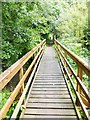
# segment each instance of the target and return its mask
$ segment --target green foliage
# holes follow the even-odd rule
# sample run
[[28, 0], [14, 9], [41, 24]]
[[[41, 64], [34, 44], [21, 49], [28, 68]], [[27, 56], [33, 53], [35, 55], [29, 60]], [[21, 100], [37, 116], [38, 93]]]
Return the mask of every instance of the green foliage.
[[17, 3], [11, 2], [10, 3], [6, 2], [7, 3], [2, 3], [2, 40], [2, 46], [1, 44], [2, 53], [0, 54], [0, 58], [1, 58], [3, 63], [3, 67], [6, 68], [8, 67], [20, 58], [26, 53], [39, 43], [41, 40], [41, 34], [47, 34], [49, 32], [49, 28], [47, 23], [47, 19], [43, 16], [42, 15], [41, 6], [37, 3], [39, 2], [25, 3], [21, 2]]
[[0, 110], [6, 102], [8, 98], [9, 97], [11, 92], [8, 90], [2, 90], [4, 91], [0, 91]]
[[[3, 89], [5, 90], [0, 91], [0, 109], [2, 109], [2, 108], [5, 104], [11, 93], [9, 90]], [[10, 117], [14, 110], [17, 103], [17, 101], [14, 101], [6, 116], [6, 119], [10, 119]]]
[[[85, 0], [81, 1], [72, 0], [71, 2], [67, 2], [62, 0], [63, 1], [61, 5], [65, 7], [61, 9], [61, 13], [59, 19], [57, 21], [57, 26], [56, 28], [59, 33], [60, 31], [60, 33], [59, 37], [61, 42], [65, 45], [72, 51], [81, 57], [84, 58], [86, 57], [86, 62], [88, 58], [89, 54], [90, 42], [88, 39], [88, 10], [86, 5], [86, 1]], [[59, 27], [58, 25], [59, 23]]]
[[7, 120], [8, 118], [10, 120], [10, 118], [12, 114], [15, 109], [16, 105], [18, 101], [14, 101], [7, 114], [5, 119]]
[[32, 49], [35, 45], [45, 38], [48, 40], [49, 36], [50, 32], [53, 36], [57, 35], [61, 42], [73, 51], [82, 57], [85, 57], [89, 55], [88, 51], [90, 47], [90, 43], [88, 39], [88, 25], [87, 21], [88, 17], [87, 10], [86, 1], [84, 0], [83, 1], [73, 0], [66, 1], [62, 0], [61, 1], [53, 0], [45, 1], [47, 0], [33, 0], [35, 1], [27, 2], [3, 2], [2, 5], [2, 38], [3, 38], [1, 47], [2, 51], [2, 53], [0, 53], [0, 59], [1, 57], [3, 63], [3, 67], [7, 68], [8, 67], [20, 58], [27, 52]]

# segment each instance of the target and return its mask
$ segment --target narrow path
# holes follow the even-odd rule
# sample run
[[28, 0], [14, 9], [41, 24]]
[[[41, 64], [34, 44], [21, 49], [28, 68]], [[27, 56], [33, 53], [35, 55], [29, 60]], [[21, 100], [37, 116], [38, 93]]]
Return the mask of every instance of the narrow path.
[[51, 47], [47, 47], [45, 51], [44, 55], [41, 61], [40, 66], [38, 71], [34, 82], [31, 90], [30, 97], [29, 97], [27, 105], [23, 118], [62, 118], [68, 118], [68, 120], [73, 119], [71, 118], [76, 118], [75, 120], [77, 119], [76, 113], [75, 112], [72, 101], [69, 94], [66, 83], [65, 82], [63, 75], [57, 60], [55, 57], [55, 52], [53, 48]]

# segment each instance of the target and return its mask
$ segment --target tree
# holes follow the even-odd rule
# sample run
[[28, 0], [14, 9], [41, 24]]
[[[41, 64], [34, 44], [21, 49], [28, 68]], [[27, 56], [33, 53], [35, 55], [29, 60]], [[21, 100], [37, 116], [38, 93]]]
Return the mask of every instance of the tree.
[[[88, 22], [87, 24], [88, 18], [88, 14], [86, 5], [85, 0], [81, 1], [81, 0], [54, 0], [47, 0], [49, 1], [43, 0], [34, 0], [30, 2], [3, 2], [2, 5], [2, 43], [1, 47], [2, 51], [0, 55], [1, 60], [2, 59], [4, 70], [20, 58], [31, 49], [44, 38], [49, 39], [49, 34], [52, 34], [53, 36], [57, 36], [60, 41], [65, 45], [66, 45], [73, 51], [79, 55], [83, 56], [88, 55], [88, 49], [89, 51], [90, 45], [90, 43], [88, 39], [87, 40], [88, 34]], [[82, 51], [83, 48], [85, 52], [86, 54], [84, 54], [84, 52], [80, 52], [78, 51]]]

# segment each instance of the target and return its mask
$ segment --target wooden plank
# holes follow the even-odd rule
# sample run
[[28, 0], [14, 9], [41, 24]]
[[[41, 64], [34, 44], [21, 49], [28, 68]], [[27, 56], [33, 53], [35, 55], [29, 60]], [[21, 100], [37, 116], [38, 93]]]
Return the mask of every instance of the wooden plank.
[[63, 77], [57, 77], [59, 78], [53, 77], [48, 77], [42, 76], [44, 77], [37, 77], [36, 80], [54, 80], [58, 81], [56, 80], [61, 81], [65, 81]]
[[[74, 118], [72, 117], [76, 118], [76, 114], [70, 96], [65, 82], [61, 71], [58, 63], [56, 59], [55, 61], [55, 56], [51, 53], [46, 52], [41, 62], [40, 70], [38, 72], [35, 80], [31, 91], [30, 94], [27, 105], [24, 115], [24, 119], [25, 117], [30, 118], [40, 118], [41, 115], [43, 119], [44, 117], [48, 118], [48, 116], [52, 118], [54, 116], [55, 119], [56, 117], [60, 119], [62, 117], [63, 119], [65, 115], [66, 119], [68, 115], [69, 117]], [[50, 64], [52, 64], [54, 65], [50, 67]], [[47, 57], [47, 53], [48, 55], [48, 60]], [[60, 73], [59, 71], [60, 69]], [[60, 117], [57, 117], [58, 116]]]
[[31, 94], [69, 94], [68, 91], [62, 91], [64, 92], [60, 91], [31, 91]]
[[63, 75], [61, 74], [60, 76], [60, 73], [56, 74], [57, 73], [52, 74], [48, 73], [38, 73], [37, 77], [40, 76], [52, 76], [50, 77], [57, 76], [58, 77], [59, 75], [59, 77]]
[[[57, 71], [53, 72], [48, 71], [46, 72], [47, 71], [44, 72], [45, 68], [43, 71], [42, 69], [43, 72], [39, 71], [40, 74], [45, 73], [47, 74], [48, 73], [53, 74], [57, 73]], [[48, 68], [47, 67], [47, 69], [48, 69]]]
[[57, 75], [56, 73], [56, 75], [52, 74], [54, 75], [50, 74], [39, 74], [38, 72], [37, 78], [40, 77], [45, 77], [49, 78], [47, 77], [54, 78], [62, 78], [63, 77], [62, 73]]
[[67, 98], [65, 99], [70, 98], [70, 97], [69, 93], [68, 95], [30, 95], [31, 98], [53, 98], [51, 99], [55, 98], [59, 98], [57, 99], [61, 98], [64, 99], [62, 98]]
[[[19, 80], [21, 80], [24, 74], [23, 67], [22, 67], [19, 72]], [[20, 91], [20, 95], [23, 93], [24, 89], [24, 82], [23, 84]], [[19, 97], [20, 97], [21, 96], [19, 96]]]
[[34, 87], [35, 86], [43, 85], [41, 86], [46, 85], [51, 85], [49, 86], [53, 85], [57, 85], [60, 86], [58, 85], [65, 87], [66, 87], [66, 84], [64, 83], [52, 83], [46, 82], [48, 83], [34, 83]]
[[60, 84], [65, 85], [67, 84], [63, 81], [59, 82], [61, 81], [55, 81], [57, 82], [53, 81], [36, 81], [33, 83], [38, 84]]
[[37, 76], [36, 79], [43, 79], [41, 78], [46, 79], [63, 79], [64, 80], [63, 76], [46, 76], [42, 75], [44, 76]]
[[[41, 117], [42, 119], [42, 120], [46, 120], [47, 119], [48, 120], [49, 118], [52, 119], [52, 118], [56, 120], [61, 120], [59, 119], [66, 120], [78, 120], [77, 117], [77, 116], [72, 115], [74, 116], [66, 115], [68, 116], [58, 115], [54, 116], [56, 115], [47, 115], [49, 116], [45, 115], [24, 115], [24, 118], [22, 118], [26, 120], [28, 117], [28, 119], [32, 118], [36, 118], [34, 119], [39, 118], [36, 120], [40, 120]], [[44, 119], [44, 118], [45, 118], [46, 119]]]
[[55, 103], [53, 104], [60, 103], [69, 103], [67, 104], [72, 103], [71, 99], [51, 99], [41, 98], [37, 99], [39, 98], [29, 98], [28, 102], [37, 103]]
[[62, 104], [56, 103], [57, 104], [51, 103], [28, 103], [27, 106], [26, 110], [28, 108], [32, 109], [33, 107], [35, 109], [36, 108], [40, 109], [38, 108], [43, 108], [47, 109], [45, 108], [54, 109], [62, 109], [65, 108], [63, 109], [67, 108], [65, 109], [70, 108], [68, 109], [73, 108], [74, 108], [72, 104], [64, 104], [66, 103]]
[[[55, 76], [57, 77], [60, 76], [60, 72], [59, 74], [53, 74], [47, 73], [49, 74], [43, 73], [44, 74], [39, 73], [38, 72], [37, 77], [40, 76], [47, 76], [45, 77], [52, 76], [52, 77]], [[61, 75], [62, 77], [62, 74]]]
[[51, 81], [55, 81], [64, 82], [65, 84], [65, 81], [61, 79], [60, 80], [58, 79], [45, 79], [41, 78], [43, 79], [36, 79], [36, 83], [38, 81], [43, 81], [41, 82], [48, 81], [46, 82]]
[[61, 80], [60, 81], [58, 80], [37, 80], [33, 83], [64, 83], [65, 85], [65, 81]]
[[66, 85], [34, 85], [33, 89], [34, 88], [61, 88], [59, 87], [63, 88], [67, 88]]
[[64, 88], [56, 87], [58, 88], [54, 87], [45, 88], [47, 87], [42, 88], [44, 87], [40, 88], [39, 86], [39, 88], [33, 87], [32, 90], [35, 91], [33, 90], [37, 91], [36, 90], [42, 91], [42, 90], [55, 91], [61, 91], [59, 90], [64, 91], [68, 90], [66, 89], [68, 88]]
[[47, 81], [42, 82], [38, 81], [37, 83], [35, 80], [34, 84], [36, 85], [49, 84], [57, 84], [62, 85], [66, 85], [66, 83], [64, 82], [56, 82], [50, 81], [52, 82], [49, 81], [45, 82]]
[[44, 80], [42, 81], [47, 80], [55, 80], [58, 81], [56, 80], [60, 81], [64, 81], [64, 79], [62, 78], [58, 78], [54, 77], [54, 78], [43, 77], [39, 77], [35, 79], [38, 80]]
[[58, 83], [56, 82], [61, 83], [65, 83], [65, 81], [64, 80], [52, 79], [45, 79], [45, 81], [42, 77], [42, 79], [35, 80], [36, 83], [39, 82], [43, 83], [46, 82], [44, 83], [49, 82], [53, 82]]
[[27, 108], [25, 112], [25, 114], [33, 115], [31, 114], [40, 115], [40, 114], [43, 115], [41, 114], [46, 115], [66, 115], [64, 116], [68, 115], [66, 116], [71, 115], [76, 115], [75, 111], [73, 110], [75, 109], [29, 109]]

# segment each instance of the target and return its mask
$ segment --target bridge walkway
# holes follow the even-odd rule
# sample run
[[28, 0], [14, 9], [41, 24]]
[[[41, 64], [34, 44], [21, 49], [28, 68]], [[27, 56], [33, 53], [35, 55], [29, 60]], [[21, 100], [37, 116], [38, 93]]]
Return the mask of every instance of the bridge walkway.
[[77, 118], [77, 117], [72, 100], [69, 93], [68, 88], [66, 83], [61, 69], [59, 65], [58, 60], [56, 56], [55, 51], [52, 47], [47, 47], [45, 50], [44, 54], [41, 61], [38, 69], [34, 80], [33, 81], [30, 94], [29, 97], [26, 107], [25, 112], [20, 116], [23, 118], [61, 118], [65, 119], [66, 118], [70, 119], [74, 118], [76, 120]]

